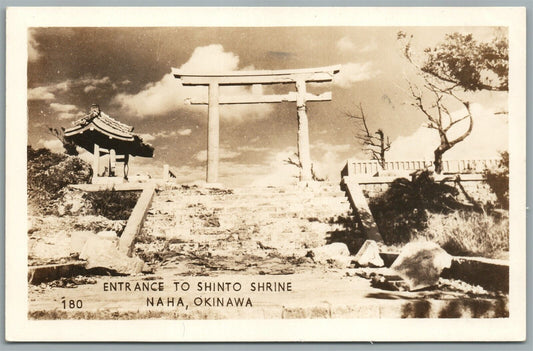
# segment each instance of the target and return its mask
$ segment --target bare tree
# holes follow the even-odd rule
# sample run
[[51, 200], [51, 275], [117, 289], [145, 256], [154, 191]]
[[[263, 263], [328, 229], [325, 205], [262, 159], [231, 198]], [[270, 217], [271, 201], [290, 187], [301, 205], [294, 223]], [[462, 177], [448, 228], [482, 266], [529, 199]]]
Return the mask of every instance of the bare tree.
[[[434, 151], [434, 160], [435, 172], [439, 174], [442, 173], [442, 157], [444, 153], [469, 136], [473, 128], [473, 119], [469, 102], [462, 99], [457, 95], [457, 89], [463, 89], [460, 82], [456, 82], [448, 80], [444, 80], [432, 72], [428, 72], [427, 69], [419, 65], [413, 58], [411, 52], [411, 42], [412, 36], [408, 37], [404, 33], [400, 32], [397, 37], [402, 42], [404, 55], [411, 64], [417, 70], [417, 74], [421, 77], [423, 82], [419, 85], [414, 84], [408, 80], [409, 90], [413, 100], [412, 105], [424, 114], [428, 122], [425, 127], [437, 130], [440, 140], [439, 144]], [[450, 138], [450, 129], [463, 121], [468, 121], [468, 125], [460, 135], [454, 138]], [[465, 111], [465, 115], [458, 117], [452, 116], [449, 110], [449, 106], [453, 104], [461, 106]]]
[[76, 156], [78, 155], [78, 151], [76, 149], [76, 145], [70, 141], [66, 141], [64, 134], [65, 129], [62, 126], [61, 129], [53, 128], [49, 127], [48, 129], [50, 134], [58, 138], [62, 143], [65, 150], [65, 153], [69, 155]]
[[[451, 88], [443, 89], [436, 86], [426, 80], [423, 88], [432, 95], [430, 99], [424, 98], [423, 93], [419, 88], [409, 83], [409, 88], [414, 101], [412, 105], [422, 112], [426, 117], [428, 121], [426, 128], [434, 129], [438, 132], [440, 143], [434, 151], [434, 160], [435, 172], [439, 174], [442, 172], [442, 156], [447, 151], [470, 135], [473, 128], [473, 120], [468, 101], [464, 101], [458, 97]], [[454, 99], [463, 105], [466, 115], [459, 117], [453, 117], [443, 101], [445, 99]], [[468, 120], [468, 127], [458, 136], [454, 138], [450, 138], [449, 133], [452, 127], [465, 120]]]
[[[290, 156], [286, 159], [284, 161], [285, 164], [293, 165], [299, 168], [301, 168], [302, 167], [298, 157], [298, 154], [295, 153], [294, 156], [297, 159], [294, 159], [291, 157]], [[315, 181], [325, 181], [325, 178], [318, 177], [314, 169], [313, 164], [311, 164], [311, 170], [312, 180]]]
[[386, 138], [382, 129], [378, 129], [375, 133], [371, 133], [368, 127], [365, 114], [361, 102], [358, 107], [359, 111], [357, 114], [345, 113], [348, 117], [357, 121], [358, 123], [358, 132], [355, 137], [362, 143], [364, 152], [369, 153], [373, 160], [375, 160], [379, 162], [382, 168], [384, 168], [386, 160], [385, 154], [389, 149], [390, 151], [391, 143], [388, 136]]

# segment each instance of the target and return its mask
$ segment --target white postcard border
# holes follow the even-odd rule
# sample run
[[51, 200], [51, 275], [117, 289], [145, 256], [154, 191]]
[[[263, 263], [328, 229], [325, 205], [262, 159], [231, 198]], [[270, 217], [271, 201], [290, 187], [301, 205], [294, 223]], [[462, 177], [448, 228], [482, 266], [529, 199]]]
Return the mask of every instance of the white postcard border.
[[[516, 341], [526, 339], [526, 288], [525, 269], [526, 263], [525, 180], [525, 109], [526, 93], [525, 56], [526, 44], [525, 8], [287, 8], [95, 8], [11, 8], [7, 9], [6, 76], [6, 306], [6, 339], [12, 341], [356, 341]], [[27, 318], [27, 300], [26, 169], [27, 121], [27, 27], [129, 26], [133, 27], [172, 26], [183, 26], [436, 26], [508, 26], [510, 39], [509, 119], [510, 145], [510, 209], [510, 317], [506, 319], [451, 319], [390, 320], [360, 319], [268, 320], [170, 321], [166, 320], [98, 321], [34, 321]]]

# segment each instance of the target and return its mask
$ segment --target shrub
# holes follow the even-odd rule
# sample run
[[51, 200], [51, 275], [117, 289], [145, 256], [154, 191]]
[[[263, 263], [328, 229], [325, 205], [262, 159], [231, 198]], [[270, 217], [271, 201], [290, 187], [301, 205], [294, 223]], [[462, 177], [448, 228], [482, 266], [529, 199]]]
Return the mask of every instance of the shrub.
[[95, 215], [101, 215], [112, 220], [127, 220], [129, 217], [140, 195], [140, 191], [122, 191], [108, 190], [104, 191], [92, 192], [84, 194], [84, 199], [90, 201]]
[[422, 171], [412, 176], [412, 180], [400, 178], [394, 180], [387, 191], [378, 197], [371, 199], [369, 205], [384, 240], [387, 245], [409, 241], [413, 230], [422, 230], [427, 226], [428, 213], [447, 213], [465, 207], [454, 198], [459, 194], [454, 187], [441, 183], [435, 182], [429, 171]]
[[504, 209], [509, 209], [509, 152], [501, 152], [501, 159], [498, 168], [494, 169], [486, 169], [484, 172], [484, 177], [485, 181], [489, 186], [492, 192], [496, 195], [497, 201], [497, 205]]
[[458, 211], [446, 215], [440, 214], [431, 214], [428, 219], [428, 225], [423, 231], [414, 235], [412, 239], [424, 238], [435, 242], [452, 255], [470, 256], [496, 257], [503, 251], [508, 251], [509, 247], [509, 221], [507, 216], [498, 218], [482, 213]]
[[92, 176], [92, 170], [89, 164], [75, 156], [69, 156], [62, 154], [54, 153], [47, 149], [43, 148], [35, 150], [30, 146], [27, 147], [27, 160], [28, 200], [30, 209], [38, 212], [49, 213], [52, 211], [54, 206], [53, 201], [59, 197], [62, 189], [69, 184], [77, 184], [89, 182]]

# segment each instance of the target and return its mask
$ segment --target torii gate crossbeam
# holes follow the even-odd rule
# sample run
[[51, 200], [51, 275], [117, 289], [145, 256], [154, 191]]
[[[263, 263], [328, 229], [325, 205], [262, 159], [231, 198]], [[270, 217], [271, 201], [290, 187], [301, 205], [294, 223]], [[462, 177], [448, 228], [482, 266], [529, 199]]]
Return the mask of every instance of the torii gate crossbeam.
[[[208, 135], [207, 158], [207, 183], [216, 183], [218, 179], [219, 145], [219, 104], [244, 104], [292, 102], [296, 102], [298, 119], [298, 153], [300, 165], [300, 181], [308, 181], [312, 179], [308, 124], [306, 101], [327, 101], [332, 99], [330, 91], [316, 96], [306, 92], [306, 83], [311, 82], [319, 83], [332, 81], [335, 74], [339, 72], [341, 66], [329, 66], [329, 67], [289, 70], [249, 71], [235, 71], [220, 73], [192, 73], [173, 68], [171, 73], [185, 86], [208, 86], [208, 101], [187, 99], [188, 103], [195, 104], [208, 105]], [[250, 94], [243, 96], [219, 96], [219, 86], [270, 84], [296, 84], [296, 91], [283, 95], [259, 95]]]

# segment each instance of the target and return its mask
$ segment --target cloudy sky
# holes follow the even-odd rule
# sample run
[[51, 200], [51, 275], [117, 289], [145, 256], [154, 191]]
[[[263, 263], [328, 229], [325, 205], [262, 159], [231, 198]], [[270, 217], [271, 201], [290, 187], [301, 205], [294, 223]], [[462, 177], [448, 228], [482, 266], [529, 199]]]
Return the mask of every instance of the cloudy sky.
[[[473, 33], [477, 40], [491, 40], [496, 28], [412, 27], [405, 28], [377, 27], [276, 27], [270, 28], [34, 28], [29, 31], [28, 54], [28, 143], [35, 147], [47, 147], [61, 152], [61, 143], [48, 133], [48, 127], [69, 127], [95, 103], [110, 116], [135, 127], [135, 131], [155, 147], [154, 159], [134, 158], [130, 164], [130, 174], [145, 173], [160, 176], [163, 164], [168, 163], [182, 183], [205, 179], [207, 132], [207, 107], [184, 105], [184, 98], [207, 96], [207, 88], [182, 86], [170, 74], [172, 67], [193, 71], [215, 71], [307, 68], [341, 64], [341, 71], [332, 83], [310, 85], [307, 90], [312, 93], [333, 92], [333, 101], [308, 103], [308, 110], [312, 159], [318, 175], [335, 182], [348, 158], [369, 159], [354, 136], [358, 129], [354, 121], [346, 117], [346, 112], [355, 112], [357, 104], [362, 103], [371, 130], [382, 128], [393, 143], [387, 159], [429, 159], [438, 143], [437, 133], [424, 127], [425, 119], [411, 104], [407, 81], [417, 82], [415, 71], [402, 56], [396, 36], [399, 29], [414, 35], [413, 50], [419, 52], [442, 41], [447, 32]], [[257, 185], [286, 183], [295, 179], [297, 169], [283, 161], [296, 152], [297, 134], [296, 107], [294, 103], [221, 106], [220, 139], [220, 181], [229, 185]], [[508, 141], [507, 110], [507, 93], [477, 92], [462, 95], [471, 102], [475, 121], [472, 134], [444, 156], [449, 159], [494, 157], [507, 148]], [[264, 93], [279, 93], [295, 90], [293, 85], [265, 87]], [[221, 88], [221, 94], [246, 93], [247, 87]]]

